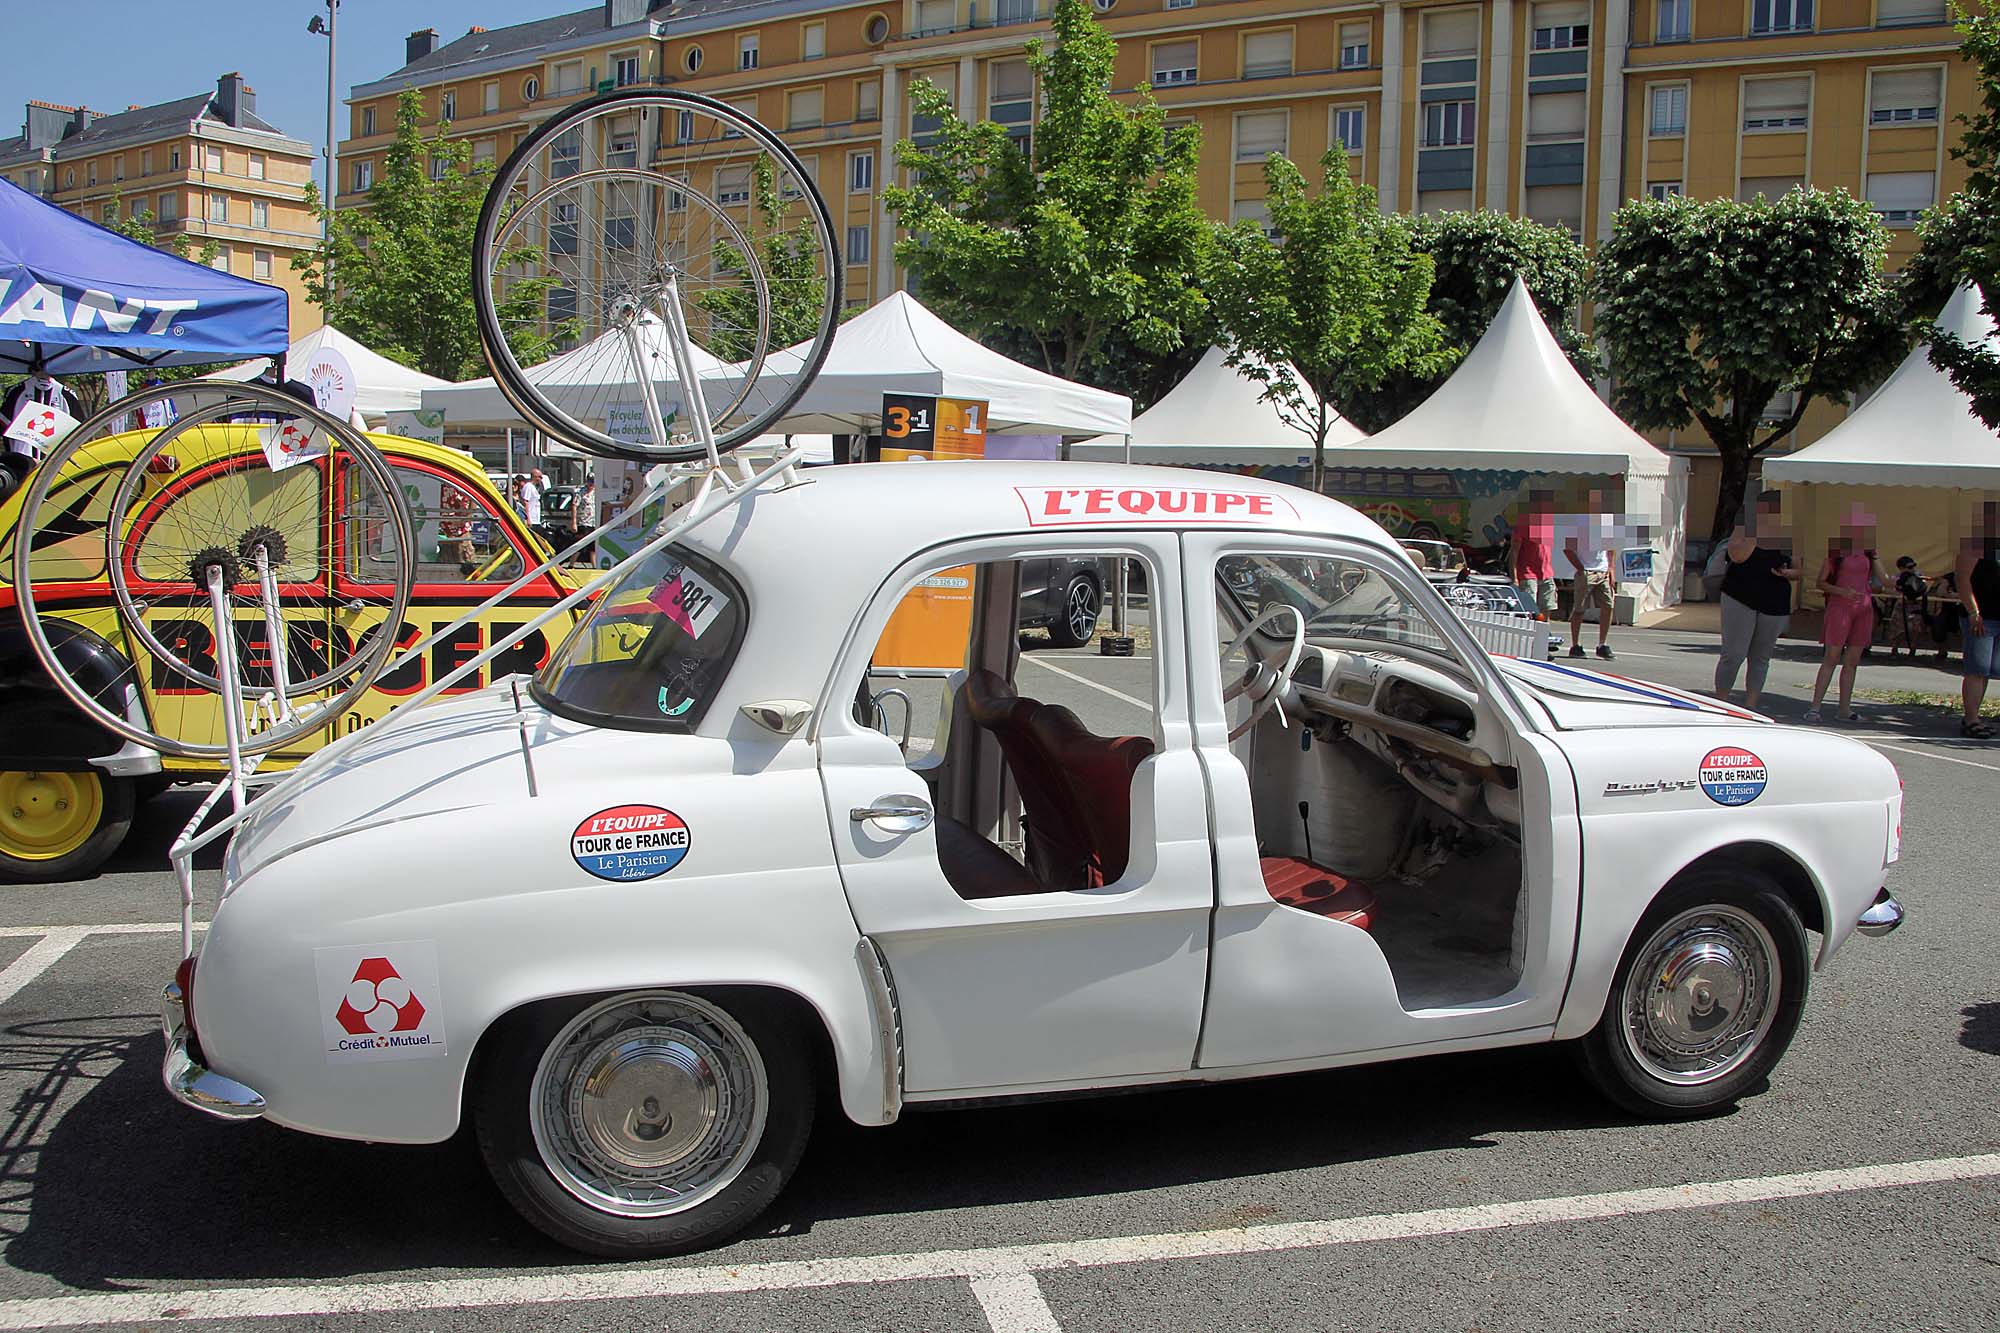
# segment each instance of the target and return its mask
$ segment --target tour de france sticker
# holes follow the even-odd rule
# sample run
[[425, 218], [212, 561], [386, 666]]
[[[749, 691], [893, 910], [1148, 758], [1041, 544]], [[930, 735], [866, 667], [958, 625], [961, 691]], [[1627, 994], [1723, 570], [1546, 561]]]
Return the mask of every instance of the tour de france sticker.
[[700, 639], [729, 603], [729, 597], [702, 579], [689, 567], [683, 564], [670, 570], [649, 595], [647, 600], [692, 639]]
[[643, 881], [667, 874], [683, 860], [690, 847], [690, 830], [681, 817], [669, 810], [654, 805], [630, 804], [608, 808], [584, 819], [573, 832], [571, 854], [580, 867], [597, 878], [619, 882]]
[[314, 958], [326, 1061], [330, 1064], [372, 1063], [435, 1057], [446, 1055], [442, 999], [435, 942], [426, 940], [315, 949]]
[[1723, 806], [1740, 806], [1750, 804], [1764, 792], [1768, 778], [1766, 766], [1757, 755], [1743, 748], [1726, 746], [1712, 749], [1701, 760], [1698, 774], [1700, 786], [1710, 799]]

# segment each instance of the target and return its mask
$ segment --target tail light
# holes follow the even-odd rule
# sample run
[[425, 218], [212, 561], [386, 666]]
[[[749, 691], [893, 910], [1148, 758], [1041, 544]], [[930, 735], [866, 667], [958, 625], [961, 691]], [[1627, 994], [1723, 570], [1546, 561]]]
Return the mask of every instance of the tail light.
[[181, 994], [181, 1005], [190, 1045], [194, 1044], [196, 1034], [193, 1005], [193, 996], [197, 956], [189, 955], [180, 962], [174, 974], [174, 981]]

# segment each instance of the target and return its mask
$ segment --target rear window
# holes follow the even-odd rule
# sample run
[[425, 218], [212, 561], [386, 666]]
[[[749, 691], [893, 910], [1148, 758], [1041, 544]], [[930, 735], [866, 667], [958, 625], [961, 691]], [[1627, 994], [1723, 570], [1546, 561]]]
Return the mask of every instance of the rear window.
[[537, 697], [554, 712], [603, 726], [687, 732], [699, 724], [733, 664], [747, 621], [747, 604], [741, 589], [720, 567], [680, 546], [669, 546], [640, 563], [606, 593], [539, 674], [533, 687]]

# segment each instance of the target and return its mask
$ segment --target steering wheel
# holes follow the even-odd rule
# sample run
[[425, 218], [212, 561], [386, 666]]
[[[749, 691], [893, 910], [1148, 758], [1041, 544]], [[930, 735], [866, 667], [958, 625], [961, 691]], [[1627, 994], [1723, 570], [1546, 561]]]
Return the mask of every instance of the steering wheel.
[[[1252, 729], [1262, 717], [1277, 705], [1292, 674], [1301, 659], [1305, 645], [1306, 620], [1298, 608], [1286, 601], [1267, 606], [1235, 637], [1222, 654], [1223, 660], [1241, 650], [1249, 660], [1247, 669], [1241, 678], [1224, 690], [1223, 699], [1227, 703], [1247, 693], [1253, 696], [1253, 706], [1248, 716], [1228, 733], [1228, 740], [1233, 742]], [[1251, 645], [1255, 636], [1281, 615], [1289, 613], [1293, 621], [1292, 637], [1282, 670], [1252, 651]], [[1281, 727], [1290, 725], [1281, 709], [1278, 714]]]

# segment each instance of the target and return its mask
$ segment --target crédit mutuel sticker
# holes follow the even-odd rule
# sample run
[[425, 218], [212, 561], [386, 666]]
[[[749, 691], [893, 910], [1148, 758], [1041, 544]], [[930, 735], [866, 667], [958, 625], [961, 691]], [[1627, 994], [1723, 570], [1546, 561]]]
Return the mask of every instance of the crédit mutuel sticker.
[[429, 1058], [446, 1054], [442, 1001], [435, 944], [431, 941], [407, 941], [392, 943], [315, 949], [315, 965], [326, 1058], [330, 1064]]
[[1740, 747], [1725, 747], [1712, 748], [1701, 760], [1698, 772], [1700, 786], [1710, 799], [1723, 806], [1743, 806], [1757, 799], [1767, 787], [1768, 775], [1764, 761], [1752, 752]]
[[572, 836], [571, 854], [582, 869], [601, 879], [625, 882], [645, 880], [667, 873], [680, 863], [690, 849], [690, 830], [676, 813], [654, 805], [630, 804], [608, 808], [583, 819]]

